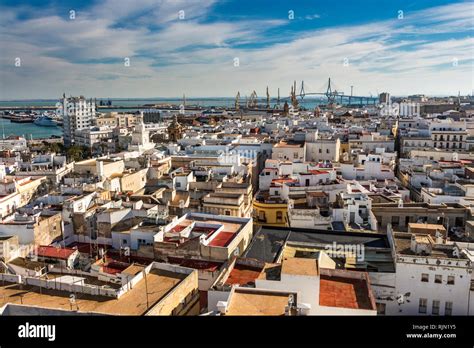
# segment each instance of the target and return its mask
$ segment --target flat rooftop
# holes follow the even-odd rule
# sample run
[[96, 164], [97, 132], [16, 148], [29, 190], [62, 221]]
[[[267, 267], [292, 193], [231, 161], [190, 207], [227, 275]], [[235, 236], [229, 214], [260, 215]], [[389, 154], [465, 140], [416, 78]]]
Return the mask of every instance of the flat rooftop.
[[[394, 234], [394, 241], [396, 253], [403, 255], [418, 256], [411, 249], [411, 233], [399, 232]], [[464, 253], [460, 253], [459, 258], [453, 255], [454, 245], [451, 247], [444, 245], [442, 245], [447, 247], [437, 248], [435, 243], [432, 246], [432, 250], [430, 255], [418, 255], [420, 256], [438, 258], [447, 258], [458, 259], [462, 260], [467, 258]], [[417, 242], [429, 243], [427, 235], [417, 235]], [[423, 241], [420, 237], [425, 237]]]
[[414, 229], [433, 230], [435, 231], [438, 230], [441, 232], [445, 232], [447, 230], [446, 229], [443, 225], [439, 224], [417, 223], [409, 223], [408, 226], [409, 228]]
[[235, 237], [237, 234], [233, 232], [220, 231], [214, 238], [213, 238], [209, 244], [211, 246], [224, 247], [228, 246]]
[[235, 291], [231, 297], [229, 306], [226, 315], [233, 315], [237, 316], [242, 315], [255, 315], [262, 316], [260, 315], [273, 316], [281, 316], [285, 315], [285, 308], [288, 304], [289, 294], [271, 292], [262, 290], [262, 291], [243, 292]]
[[282, 263], [282, 267], [281, 272], [283, 274], [296, 275], [311, 276], [315, 276], [319, 275], [318, 263], [316, 259], [308, 258], [299, 258], [292, 257], [288, 258], [285, 258]]
[[362, 244], [367, 248], [391, 249], [390, 248], [386, 235], [372, 233], [354, 232], [347, 232], [343, 233], [334, 231], [310, 229], [279, 227], [262, 227], [254, 236], [251, 243], [244, 253], [243, 257], [252, 258], [265, 262], [270, 263], [276, 262], [285, 242], [293, 242], [319, 244], [326, 245], [335, 242], [338, 244], [349, 244], [353, 245]]
[[[76, 294], [76, 305], [72, 306], [74, 312], [78, 306], [80, 312], [92, 312], [111, 315], [144, 315], [148, 310], [145, 280], [142, 279], [130, 290], [118, 299], [104, 296], [96, 296], [79, 293]], [[4, 282], [6, 283], [0, 287], [0, 304], [3, 305], [8, 303], [59, 309], [71, 311], [71, 306], [69, 300], [70, 293], [66, 291], [62, 291], [47, 289], [41, 289], [37, 286], [27, 285], [22, 285]], [[157, 303], [183, 280], [187, 275], [156, 269], [152, 269], [147, 276], [148, 300], [151, 307]]]
[[366, 280], [360, 279], [356, 279], [325, 275], [321, 275], [320, 280], [320, 285], [319, 304], [322, 306], [358, 309], [374, 310], [369, 295], [369, 291]]
[[213, 272], [217, 271], [222, 265], [224, 263], [220, 262], [216, 262], [204, 260], [192, 259], [187, 259], [175, 257], [168, 257], [168, 262], [173, 264], [177, 264], [183, 267], [191, 268], [204, 271]]
[[235, 264], [234, 268], [233, 268], [224, 284], [231, 285], [255, 285], [255, 279], [259, 278], [260, 274], [263, 269], [249, 266], [245, 265]]

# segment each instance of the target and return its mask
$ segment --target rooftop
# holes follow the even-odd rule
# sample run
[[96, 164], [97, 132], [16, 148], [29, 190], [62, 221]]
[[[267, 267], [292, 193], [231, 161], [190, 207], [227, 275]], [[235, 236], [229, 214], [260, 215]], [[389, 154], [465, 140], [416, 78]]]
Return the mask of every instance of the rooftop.
[[304, 147], [304, 142], [301, 143], [288, 141], [289, 142], [282, 141], [275, 145], [274, 144], [274, 148], [300, 148]]
[[230, 296], [230, 301], [226, 315], [259, 315], [281, 316], [285, 315], [285, 309], [288, 304], [288, 301], [290, 293], [285, 293], [261, 290], [255, 291], [244, 291], [236, 289], [234, 293]]
[[235, 238], [237, 234], [233, 232], [220, 231], [214, 238], [213, 238], [209, 244], [210, 246], [225, 247], [230, 244], [231, 241]]
[[255, 279], [257, 279], [262, 271], [263, 270], [259, 268], [253, 267], [247, 265], [235, 264], [234, 268], [233, 268], [224, 284], [233, 285], [233, 284], [242, 285], [255, 285]]
[[70, 293], [66, 291], [53, 290], [49, 289], [40, 289], [38, 286], [13, 284], [5, 282], [0, 288], [0, 298], [2, 298], [4, 303], [22, 304], [28, 306], [35, 306], [73, 311], [77, 309], [81, 312], [92, 312], [113, 315], [143, 315], [148, 311], [147, 304], [146, 286], [148, 289], [148, 300], [151, 307], [157, 303], [185, 278], [185, 274], [176, 273], [159, 269], [153, 269], [147, 274], [146, 285], [144, 279], [140, 280], [134, 287], [118, 299], [104, 296], [95, 296], [82, 293], [76, 293], [76, 304], [71, 310], [70, 297]]
[[327, 275], [322, 274], [320, 278], [320, 285], [319, 304], [322, 306], [358, 309], [374, 310], [369, 294], [369, 291], [367, 281], [364, 279], [357, 279], [342, 277]]
[[[433, 244], [432, 249], [430, 255], [418, 255], [411, 250], [411, 238], [412, 234], [404, 232], [395, 232], [393, 236], [394, 240], [395, 249], [397, 254], [415, 256], [421, 256], [435, 258], [447, 258], [458, 259], [457, 257], [453, 255], [454, 245], [450, 244]], [[417, 235], [417, 242], [422, 243], [429, 243], [432, 238], [428, 240], [428, 236]], [[467, 259], [467, 258], [463, 253], [459, 253], [459, 259]]]
[[59, 248], [52, 246], [39, 246], [37, 249], [37, 255], [41, 257], [54, 258], [66, 260], [73, 254], [77, 251], [76, 249], [66, 248]]
[[285, 258], [282, 263], [282, 268], [281, 273], [284, 274], [294, 275], [311, 276], [315, 276], [319, 275], [318, 263], [316, 259], [306, 258], [299, 258], [292, 257], [288, 258]]

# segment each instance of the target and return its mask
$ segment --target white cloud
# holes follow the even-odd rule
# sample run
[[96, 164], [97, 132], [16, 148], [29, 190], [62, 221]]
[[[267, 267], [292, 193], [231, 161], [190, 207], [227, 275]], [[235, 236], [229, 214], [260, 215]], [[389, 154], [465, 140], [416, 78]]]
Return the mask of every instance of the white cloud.
[[[232, 96], [239, 90], [243, 96], [256, 89], [261, 95], [268, 84], [274, 95], [280, 86], [282, 95], [286, 95], [293, 80], [303, 80], [317, 91], [331, 76], [341, 90], [348, 92], [351, 85], [355, 86], [354, 94], [367, 94], [387, 90], [394, 94], [422, 93], [441, 94], [470, 93], [472, 89], [473, 38], [460, 36], [452, 37], [445, 34], [466, 32], [473, 26], [469, 18], [470, 3], [455, 4], [412, 13], [406, 12], [403, 20], [396, 19], [361, 25], [338, 27], [308, 31], [294, 36], [288, 33], [285, 20], [250, 20], [209, 22], [205, 20], [215, 1], [161, 1], [143, 0], [136, 2], [110, 0], [97, 5], [88, 12], [80, 11], [74, 22], [47, 9], [32, 19], [17, 21], [15, 12], [10, 9], [1, 12], [0, 45], [9, 49], [0, 58], [0, 98], [55, 98], [63, 92], [101, 97], [133, 97], [180, 96], [183, 92], [190, 96]], [[280, 27], [288, 39], [283, 43], [265, 35], [266, 30]], [[14, 68], [14, 57], [22, 57], [22, 68]], [[124, 57], [131, 57], [131, 67], [125, 67], [123, 63]], [[179, 9], [185, 10], [185, 21], [177, 18]], [[240, 67], [233, 67], [233, 57], [239, 57]], [[434, 33], [445, 35], [434, 40], [429, 36]], [[452, 58], [457, 58], [459, 64], [453, 67]], [[264, 47], [256, 48], [254, 43], [264, 43]], [[134, 25], [129, 24], [131, 18], [137, 18]], [[345, 58], [350, 62], [348, 66], [342, 65]]]

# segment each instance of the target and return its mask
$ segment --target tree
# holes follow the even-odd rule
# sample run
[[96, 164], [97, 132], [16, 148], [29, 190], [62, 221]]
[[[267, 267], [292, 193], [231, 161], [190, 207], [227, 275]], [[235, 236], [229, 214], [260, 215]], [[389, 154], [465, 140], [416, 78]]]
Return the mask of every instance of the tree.
[[90, 158], [91, 154], [90, 149], [83, 146], [73, 145], [68, 148], [66, 152], [67, 156], [70, 160], [76, 161], [80, 161], [84, 159]]

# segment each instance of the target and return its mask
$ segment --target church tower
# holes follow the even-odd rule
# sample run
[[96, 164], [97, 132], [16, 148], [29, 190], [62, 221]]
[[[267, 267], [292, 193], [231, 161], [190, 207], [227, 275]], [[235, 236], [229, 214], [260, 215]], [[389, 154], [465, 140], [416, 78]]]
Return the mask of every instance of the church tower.
[[177, 115], [174, 115], [173, 120], [169, 126], [168, 127], [169, 140], [173, 142], [177, 142], [177, 140], [182, 139], [183, 127], [178, 121]]

